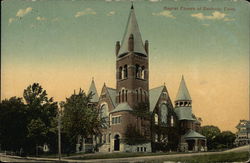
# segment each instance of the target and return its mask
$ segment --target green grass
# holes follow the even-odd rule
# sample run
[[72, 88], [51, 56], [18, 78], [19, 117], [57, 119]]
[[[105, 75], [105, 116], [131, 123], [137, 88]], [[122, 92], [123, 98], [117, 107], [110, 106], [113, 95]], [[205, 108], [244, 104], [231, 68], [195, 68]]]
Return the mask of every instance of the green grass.
[[[240, 152], [236, 153], [232, 152], [230, 153], [216, 154], [212, 154], [208, 155], [206, 154], [198, 156], [187, 156], [181, 157], [175, 156], [179, 158], [172, 158], [160, 159], [154, 160], [154, 163], [158, 162], [160, 163], [166, 161], [179, 161], [187, 163], [198, 163], [225, 162], [244, 161], [248, 160], [248, 152]], [[108, 154], [88, 155], [84, 155], [77, 157], [71, 158], [74, 159], [82, 160], [93, 159], [99, 159], [118, 158], [136, 157], [143, 156], [153, 156], [162, 155], [166, 155], [169, 153], [110, 153], [112, 154]], [[146, 163], [150, 163], [153, 161], [146, 161]]]
[[[116, 158], [120, 158], [135, 157], [152, 156], [163, 155], [167, 155], [170, 153], [165, 153], [161, 152], [163, 153], [109, 153], [101, 154], [85, 155], [83, 154], [82, 156], [71, 158], [74, 159], [84, 160], [91, 159], [103, 159]], [[176, 154], [172, 152], [171, 154]]]
[[229, 153], [218, 154], [206, 155], [197, 156], [187, 157], [182, 157], [173, 159], [169, 159], [169, 161], [178, 161], [190, 163], [206, 163], [223, 162], [238, 162], [247, 161], [249, 157], [249, 156], [248, 152], [240, 152], [236, 153], [233, 152]]

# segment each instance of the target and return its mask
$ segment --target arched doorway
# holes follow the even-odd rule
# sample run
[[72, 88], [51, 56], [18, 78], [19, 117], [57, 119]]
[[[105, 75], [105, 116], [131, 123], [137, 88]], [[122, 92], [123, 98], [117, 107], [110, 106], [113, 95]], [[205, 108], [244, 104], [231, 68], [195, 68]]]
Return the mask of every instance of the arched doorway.
[[120, 147], [120, 141], [119, 136], [117, 133], [114, 138], [114, 151], [119, 151]]

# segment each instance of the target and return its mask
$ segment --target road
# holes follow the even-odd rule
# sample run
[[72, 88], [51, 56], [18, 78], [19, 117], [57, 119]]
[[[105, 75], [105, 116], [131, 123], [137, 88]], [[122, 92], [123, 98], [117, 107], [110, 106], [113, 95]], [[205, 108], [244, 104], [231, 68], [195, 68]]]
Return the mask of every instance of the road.
[[[232, 149], [226, 151], [218, 152], [210, 152], [194, 153], [176, 154], [152, 156], [133, 157], [123, 158], [106, 159], [100, 160], [101, 159], [83, 160], [76, 160], [65, 157], [62, 160], [65, 162], [73, 162], [78, 163], [82, 162], [87, 163], [100, 162], [104, 163], [127, 162], [137, 162], [146, 161], [157, 160], [173, 158], [182, 157], [203, 155], [222, 154], [222, 153], [235, 152], [249, 151], [250, 147], [250, 145], [246, 145], [248, 146], [244, 146]], [[35, 163], [44, 162], [56, 162], [59, 160], [56, 158], [44, 158], [32, 157], [28, 157], [24, 158], [16, 156], [10, 156], [2, 154], [0, 154], [1, 161], [4, 162], [37, 162]]]

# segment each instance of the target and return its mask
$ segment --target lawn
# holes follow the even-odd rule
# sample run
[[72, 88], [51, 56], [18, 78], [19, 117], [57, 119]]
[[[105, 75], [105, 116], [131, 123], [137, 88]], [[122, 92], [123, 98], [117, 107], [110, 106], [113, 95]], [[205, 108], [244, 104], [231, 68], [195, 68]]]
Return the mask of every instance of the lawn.
[[[156, 158], [158, 160], [156, 160], [153, 158], [151, 158], [151, 160], [145, 161], [147, 163], [161, 163], [165, 161], [177, 161], [195, 163], [200, 163], [219, 162], [228, 162], [243, 161], [247, 161], [249, 157], [249, 156], [248, 152], [236, 152], [238, 153], [231, 152], [231, 153], [211, 154], [207, 154], [196, 156], [184, 156], [180, 157], [178, 156], [171, 158], [167, 158], [169, 157], [167, 156], [172, 154], [162, 153], [114, 153], [108, 154], [88, 155], [84, 155], [77, 157], [71, 158], [74, 159], [80, 160], [97, 159], [102, 159], [115, 158], [119, 158], [138, 157], [149, 156], [166, 155], [166, 158]], [[155, 160], [153, 162], [152, 159], [153, 159]]]
[[[192, 163], [207, 163], [224, 162], [238, 162], [247, 161], [249, 158], [249, 153], [247, 152], [236, 152], [238, 153], [230, 152], [232, 153], [215, 154], [208, 155], [204, 155], [188, 157], [184, 157], [169, 159], [169, 161], [178, 161]], [[163, 160], [166, 161], [168, 160]]]

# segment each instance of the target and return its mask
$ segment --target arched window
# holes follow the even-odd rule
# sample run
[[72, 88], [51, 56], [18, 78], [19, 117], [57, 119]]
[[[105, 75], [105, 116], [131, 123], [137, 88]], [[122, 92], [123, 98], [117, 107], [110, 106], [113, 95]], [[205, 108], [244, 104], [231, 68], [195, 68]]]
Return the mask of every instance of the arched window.
[[102, 106], [101, 104], [100, 113], [101, 118], [109, 117], [108, 116], [108, 105], [107, 104], [103, 104]]
[[139, 76], [139, 66], [140, 65], [136, 64], [136, 78], [139, 78], [140, 74]]
[[119, 79], [122, 79], [122, 67], [119, 67]]
[[180, 102], [180, 106], [183, 106], [183, 102]]
[[124, 90], [122, 90], [122, 102], [124, 102]]
[[142, 77], [142, 69], [143, 68], [139, 67], [138, 72], [139, 76], [137, 77], [141, 79]]
[[125, 65], [123, 70], [124, 72], [124, 78], [127, 78], [128, 76], [128, 72], [127, 65]]
[[121, 79], [124, 79], [125, 78], [124, 73], [124, 68], [122, 68], [121, 75], [122, 76]]
[[160, 108], [161, 112], [161, 121], [163, 124], [167, 124], [167, 118], [168, 112], [167, 105], [166, 104], [162, 104]]
[[103, 143], [106, 143], [106, 134], [104, 134], [103, 137]]
[[145, 79], [145, 69], [144, 65], [141, 69], [141, 78], [144, 79]]
[[127, 89], [125, 92], [125, 101], [127, 101], [127, 97], [128, 91]]
[[154, 121], [155, 125], [158, 125], [158, 114], [154, 114]]
[[108, 141], [110, 144], [111, 140], [111, 133], [109, 133], [108, 137]]

